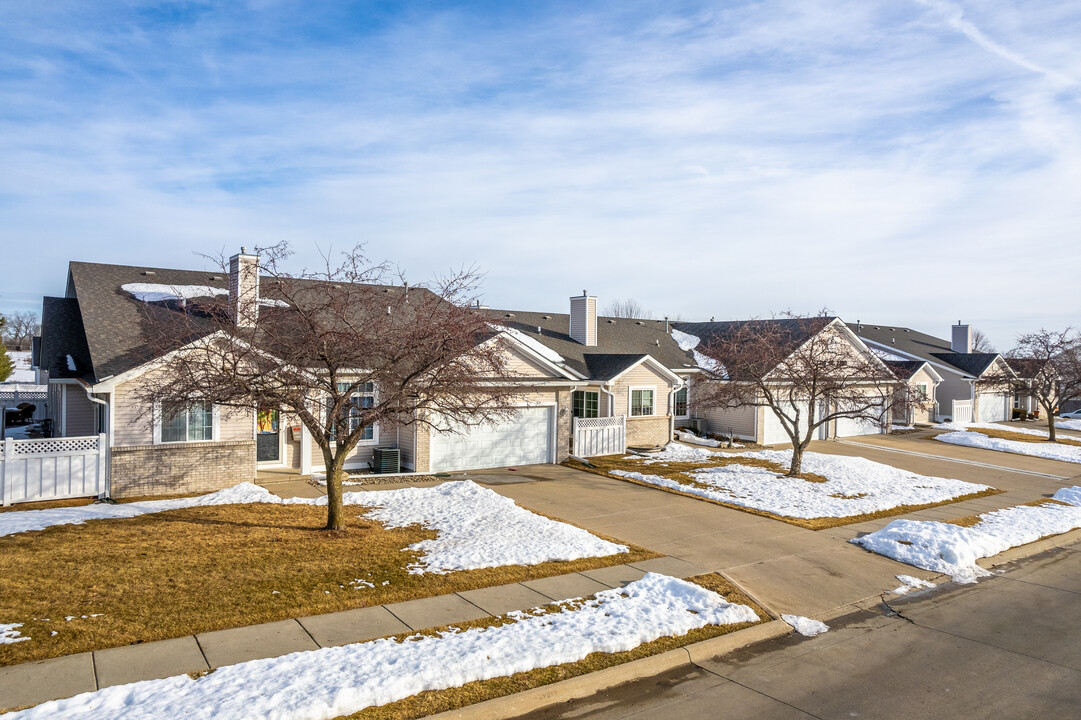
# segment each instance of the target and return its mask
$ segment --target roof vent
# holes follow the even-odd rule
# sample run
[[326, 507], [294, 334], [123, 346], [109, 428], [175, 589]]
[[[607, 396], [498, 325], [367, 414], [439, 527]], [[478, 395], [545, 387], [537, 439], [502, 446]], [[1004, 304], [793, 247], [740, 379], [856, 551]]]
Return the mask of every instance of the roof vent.
[[641, 326], [645, 324], [643, 321], [639, 320], [635, 322], [637, 323], [636, 324]]
[[505, 313], [505, 317], [510, 318], [510, 317], [514, 317], [514, 313]]
[[157, 275], [155, 271], [148, 270], [144, 270], [141, 275], [148, 276], [152, 276]]
[[656, 339], [655, 342], [656, 346], [658, 346], [659, 348], [660, 343], [659, 339]]
[[612, 319], [608, 319], [607, 322], [609, 324], [615, 324], [616, 322], [616, 320]]
[[217, 275], [211, 275], [209, 279], [215, 281], [219, 281], [224, 279], [223, 276]]
[[714, 322], [715, 320], [715, 316], [711, 316], [710, 321], [710, 322]]
[[541, 326], [538, 325], [536, 328], [536, 332], [539, 334], [542, 334], [542, 330]]
[[542, 319], [548, 320], [552, 319], [550, 315], [542, 315]]

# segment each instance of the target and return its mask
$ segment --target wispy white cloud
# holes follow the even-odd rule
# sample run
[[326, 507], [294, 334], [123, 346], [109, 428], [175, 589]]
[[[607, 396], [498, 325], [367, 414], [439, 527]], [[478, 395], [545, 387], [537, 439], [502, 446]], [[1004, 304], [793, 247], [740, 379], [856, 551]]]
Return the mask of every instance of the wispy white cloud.
[[[0, 268], [4, 289], [60, 293], [67, 259], [191, 266], [197, 252], [288, 239], [303, 251], [367, 240], [374, 255], [398, 260], [418, 279], [455, 263], [479, 261], [487, 270], [490, 303], [559, 310], [569, 292], [585, 287], [608, 297], [634, 296], [659, 312], [695, 317], [738, 317], [826, 305], [848, 317], [912, 324], [932, 331], [963, 317], [990, 331], [1000, 346], [1029, 324], [1063, 325], [1079, 308], [1015, 290], [1037, 282], [1033, 255], [1077, 264], [1076, 229], [1081, 219], [1081, 122], [1076, 94], [1028, 72], [1006, 72], [961, 32], [943, 32], [943, 15], [889, 2], [768, 1], [752, 3], [531, 4], [524, 8], [447, 5], [438, 11], [378, 14], [338, 5], [275, 3], [250, 14], [231, 5], [193, 3], [183, 18], [162, 18], [154, 3], [98, 15], [79, 3], [7, 6], [0, 14], [0, 63], [15, 70], [0, 78], [0, 242], [34, 250]], [[1081, 34], [1081, 9], [1063, 1], [1015, 12], [981, 10], [978, 27], [1033, 65], [1076, 76], [1068, 42]]]

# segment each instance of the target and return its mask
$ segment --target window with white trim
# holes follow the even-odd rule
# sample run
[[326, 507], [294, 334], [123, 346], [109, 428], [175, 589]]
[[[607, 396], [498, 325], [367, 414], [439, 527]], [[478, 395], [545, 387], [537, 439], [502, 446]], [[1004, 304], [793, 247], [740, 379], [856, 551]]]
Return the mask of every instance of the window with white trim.
[[688, 389], [684, 387], [674, 393], [673, 398], [673, 414], [677, 417], [685, 417], [689, 415], [688, 402]]
[[630, 414], [632, 417], [645, 416], [650, 416], [655, 414], [655, 390], [651, 388], [650, 389], [641, 388], [630, 390]]
[[929, 398], [928, 387], [927, 383], [920, 383], [916, 385], [917, 396], [919, 400], [926, 400]]
[[[357, 387], [350, 396], [350, 403], [346, 416], [348, 420], [348, 433], [354, 431], [360, 424], [362, 410], [374, 407], [375, 403], [375, 394], [374, 383], [368, 382]], [[364, 428], [359, 441], [374, 441], [374, 425], [369, 425]], [[353, 383], [344, 382], [337, 384], [338, 393], [348, 393]], [[333, 420], [329, 415], [331, 409], [328, 400], [328, 425], [333, 425]]]
[[574, 391], [572, 395], [572, 416], [578, 418], [599, 418], [599, 393], [588, 391]]
[[201, 402], [186, 405], [163, 409], [161, 418], [160, 433], [160, 442], [165, 443], [208, 441], [213, 441], [213, 405], [208, 402]]

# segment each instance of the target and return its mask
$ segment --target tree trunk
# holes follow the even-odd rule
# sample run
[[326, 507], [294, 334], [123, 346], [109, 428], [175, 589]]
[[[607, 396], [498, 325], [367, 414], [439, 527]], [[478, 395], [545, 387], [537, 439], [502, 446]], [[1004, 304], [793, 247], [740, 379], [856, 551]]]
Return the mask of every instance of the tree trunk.
[[799, 475], [802, 470], [802, 461], [805, 448], [802, 444], [793, 443], [793, 451], [791, 465], [786, 477], [794, 477]]
[[1045, 408], [1047, 415], [1047, 419], [1049, 431], [1049, 442], [1057, 442], [1056, 434], [1055, 417], [1051, 409]]
[[339, 452], [337, 457], [331, 458], [325, 453], [328, 508], [326, 530], [345, 530], [345, 518], [343, 510], [343, 494], [342, 485], [345, 473], [343, 469], [345, 453]]

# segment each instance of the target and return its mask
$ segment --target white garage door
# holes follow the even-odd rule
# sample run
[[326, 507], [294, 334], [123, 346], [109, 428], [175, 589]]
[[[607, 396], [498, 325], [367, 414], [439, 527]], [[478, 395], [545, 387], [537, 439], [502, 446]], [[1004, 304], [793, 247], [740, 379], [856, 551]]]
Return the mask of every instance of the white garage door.
[[[768, 445], [784, 443], [791, 444], [791, 440], [780, 420], [770, 407], [761, 408], [765, 414], [764, 431], [760, 444]], [[808, 420], [809, 416], [807, 405], [801, 403], [800, 412], [800, 437], [805, 436], [809, 424]], [[818, 428], [817, 437], [822, 434], [823, 428]], [[792, 414], [786, 411], [789, 416]]]
[[851, 418], [838, 418], [836, 428], [836, 437], [846, 437], [863, 435], [880, 434], [884, 432], [882, 420], [867, 420]]
[[979, 416], [978, 421], [984, 423], [1005, 421], [1007, 418], [1007, 408], [1009, 396], [1005, 394], [980, 393], [978, 400], [978, 410]]
[[430, 450], [431, 472], [439, 472], [533, 464], [552, 463], [551, 408], [547, 407], [522, 408], [517, 416], [509, 420], [462, 429], [461, 434], [432, 431]]

